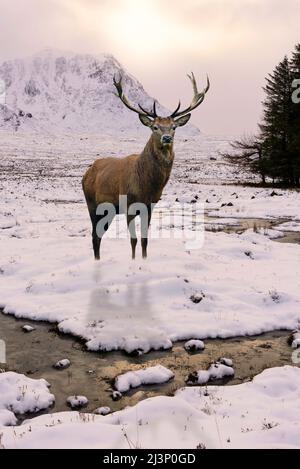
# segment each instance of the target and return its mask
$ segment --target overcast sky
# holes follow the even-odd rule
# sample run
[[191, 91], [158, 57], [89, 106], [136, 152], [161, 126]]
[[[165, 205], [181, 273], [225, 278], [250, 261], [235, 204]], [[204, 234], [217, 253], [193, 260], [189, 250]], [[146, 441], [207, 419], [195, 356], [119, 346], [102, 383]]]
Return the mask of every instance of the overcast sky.
[[261, 113], [262, 87], [266, 73], [273, 71], [274, 66], [300, 42], [300, 0], [0, 0], [0, 61], [32, 54], [48, 47], [79, 52], [100, 53], [104, 52], [111, 53], [134, 75], [141, 81], [148, 92], [169, 108], [176, 107], [179, 98], [185, 103], [191, 99], [191, 88], [185, 74], [193, 70], [199, 82], [199, 87], [204, 87], [206, 72], [211, 77], [211, 89], [204, 103], [193, 114], [192, 121], [207, 133], [221, 135], [235, 135], [254, 132]]

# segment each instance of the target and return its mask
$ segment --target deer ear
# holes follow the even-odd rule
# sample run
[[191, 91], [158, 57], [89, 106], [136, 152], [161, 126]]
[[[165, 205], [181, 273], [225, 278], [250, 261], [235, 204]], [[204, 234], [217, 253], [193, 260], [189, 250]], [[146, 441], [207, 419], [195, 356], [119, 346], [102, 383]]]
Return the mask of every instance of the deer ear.
[[140, 114], [139, 113], [139, 118], [142, 124], [146, 126], [151, 127], [153, 123], [153, 121], [148, 117], [144, 115]]
[[176, 126], [184, 126], [189, 120], [191, 116], [191, 114], [187, 114], [187, 115], [181, 117], [174, 121]]

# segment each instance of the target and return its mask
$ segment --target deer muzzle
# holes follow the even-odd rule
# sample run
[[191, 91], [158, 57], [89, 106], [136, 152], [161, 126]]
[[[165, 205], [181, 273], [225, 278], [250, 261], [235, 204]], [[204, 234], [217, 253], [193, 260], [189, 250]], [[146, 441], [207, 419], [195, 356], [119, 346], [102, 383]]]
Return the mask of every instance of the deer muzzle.
[[173, 137], [169, 135], [163, 135], [161, 138], [161, 143], [164, 144], [171, 144], [173, 140]]

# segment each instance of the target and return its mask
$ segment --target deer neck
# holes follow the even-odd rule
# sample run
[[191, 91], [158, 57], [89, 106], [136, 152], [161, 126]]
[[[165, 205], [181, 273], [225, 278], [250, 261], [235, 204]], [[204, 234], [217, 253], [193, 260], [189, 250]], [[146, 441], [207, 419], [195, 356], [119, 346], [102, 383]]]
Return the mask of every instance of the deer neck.
[[165, 147], [157, 145], [155, 139], [151, 136], [140, 156], [137, 163], [137, 171], [139, 179], [139, 184], [144, 197], [147, 202], [157, 202], [161, 195], [162, 191], [168, 180], [170, 175], [174, 158], [173, 146], [172, 145]]
[[140, 156], [140, 158], [143, 162], [143, 163], [151, 165], [157, 171], [161, 170], [165, 172], [169, 170], [170, 173], [174, 158], [173, 144], [167, 146], [159, 144], [152, 134], [146, 145], [143, 151]]

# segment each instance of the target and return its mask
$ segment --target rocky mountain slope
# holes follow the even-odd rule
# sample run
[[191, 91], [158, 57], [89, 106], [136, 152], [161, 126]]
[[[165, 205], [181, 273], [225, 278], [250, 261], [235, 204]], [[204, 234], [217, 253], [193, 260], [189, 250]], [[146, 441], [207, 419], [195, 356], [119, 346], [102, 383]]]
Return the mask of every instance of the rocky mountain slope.
[[[111, 134], [123, 132], [142, 133], [149, 130], [143, 129], [136, 114], [128, 111], [116, 96], [112, 76], [122, 74], [124, 78], [124, 87], [130, 99], [147, 107], [152, 107], [153, 99], [146, 92], [141, 84], [123, 68], [121, 64], [111, 55], [94, 56], [86, 54], [63, 53], [51, 50], [47, 50], [28, 58], [7, 61], [0, 65], [0, 83], [2, 83], [2, 93], [0, 103], [0, 128], [27, 131], [33, 131], [55, 133], [100, 133]], [[186, 126], [186, 134], [196, 134], [200, 131], [192, 126]], [[159, 109], [163, 114], [168, 112], [159, 105]]]

